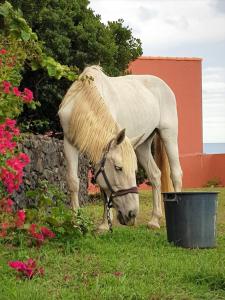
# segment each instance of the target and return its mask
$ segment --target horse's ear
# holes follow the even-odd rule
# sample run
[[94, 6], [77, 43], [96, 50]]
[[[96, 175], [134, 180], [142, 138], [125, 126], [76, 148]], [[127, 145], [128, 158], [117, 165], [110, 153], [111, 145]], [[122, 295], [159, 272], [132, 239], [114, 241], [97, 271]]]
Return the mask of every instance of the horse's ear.
[[116, 145], [118, 145], [122, 143], [125, 138], [125, 129], [122, 129], [118, 134], [116, 138], [115, 139]]
[[130, 139], [132, 145], [135, 150], [142, 142], [142, 139], [144, 135], [143, 133], [141, 136], [138, 136]]

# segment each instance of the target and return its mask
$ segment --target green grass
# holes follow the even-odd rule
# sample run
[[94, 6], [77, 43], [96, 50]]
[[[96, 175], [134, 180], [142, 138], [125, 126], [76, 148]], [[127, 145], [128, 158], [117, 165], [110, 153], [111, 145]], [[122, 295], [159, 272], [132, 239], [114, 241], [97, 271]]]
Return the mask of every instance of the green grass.
[[[61, 299], [138, 299], [216, 299], [225, 299], [225, 189], [220, 189], [218, 213], [217, 236], [217, 249], [198, 249], [192, 250], [174, 247], [167, 242], [165, 224], [159, 231], [151, 231], [147, 229], [145, 223], [149, 220], [150, 212], [149, 196], [147, 192], [141, 192], [141, 211], [137, 226], [129, 228], [122, 226], [114, 226], [113, 234], [108, 233], [94, 236], [87, 236], [64, 245], [56, 242], [51, 242], [38, 250], [34, 248], [15, 248], [0, 245], [0, 300], [9, 300], [13, 299], [24, 300], [30, 299], [34, 300]], [[9, 260], [24, 260], [30, 257], [38, 259], [41, 265], [45, 267], [46, 275], [41, 278], [36, 277], [31, 280], [24, 280], [16, 279], [15, 272], [6, 265]], [[100, 205], [90, 205], [84, 209], [98, 222], [102, 212]]]

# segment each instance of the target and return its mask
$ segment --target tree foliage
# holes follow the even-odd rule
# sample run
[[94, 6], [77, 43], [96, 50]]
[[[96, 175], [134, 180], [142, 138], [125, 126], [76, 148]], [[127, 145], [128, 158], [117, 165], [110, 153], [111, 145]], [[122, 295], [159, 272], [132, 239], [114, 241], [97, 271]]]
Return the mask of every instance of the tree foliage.
[[114, 55], [114, 65], [115, 63], [114, 71], [114, 75], [120, 74], [120, 73], [125, 71], [126, 70], [129, 63], [131, 61], [135, 59], [142, 54], [141, 42], [140, 39], [134, 38], [132, 35], [132, 31], [126, 26], [125, 28], [123, 25], [124, 22], [123, 19], [119, 19], [118, 21], [108, 22], [108, 27], [110, 30], [113, 36], [114, 41], [116, 45], [117, 50]]
[[18, 44], [18, 47], [21, 48], [24, 55], [23, 63], [20, 65], [23, 65], [25, 60], [34, 71], [40, 68], [46, 69], [50, 77], [52, 76], [59, 80], [62, 77], [68, 78], [69, 80], [73, 80], [77, 78], [77, 67], [70, 68], [66, 65], [63, 65], [56, 61], [53, 57], [49, 56], [43, 51], [43, 47], [36, 34], [32, 30], [23, 17], [20, 11], [14, 10], [9, 2], [5, 1], [4, 3], [0, 5], [0, 16], [3, 17], [3, 23], [4, 27], [0, 28], [1, 38], [0, 42], [1, 42], [3, 46], [7, 46], [7, 38], [9, 44], [13, 42]]
[[[131, 29], [123, 25], [123, 20], [119, 20], [115, 22], [110, 22], [106, 25], [101, 22], [101, 17], [95, 14], [89, 6], [89, 0], [41, 0], [37, 1], [27, 0], [10, 0], [11, 4], [17, 9], [21, 10], [25, 19], [41, 41], [43, 41], [43, 46], [47, 54], [64, 65], [73, 66], [77, 66], [82, 71], [85, 66], [93, 64], [100, 64], [107, 74], [114, 76], [124, 74], [129, 62], [133, 60], [142, 54], [141, 44], [140, 40], [133, 37]], [[31, 72], [30, 68], [26, 68], [23, 83], [31, 88], [35, 93], [35, 98], [41, 102], [41, 106], [32, 117], [32, 119], [41, 119], [50, 122], [50, 128], [56, 130], [60, 128], [55, 121], [59, 103], [71, 83], [70, 81], [65, 79], [58, 80], [50, 78], [46, 71], [42, 70]], [[27, 119], [26, 112], [22, 118], [23, 121]]]

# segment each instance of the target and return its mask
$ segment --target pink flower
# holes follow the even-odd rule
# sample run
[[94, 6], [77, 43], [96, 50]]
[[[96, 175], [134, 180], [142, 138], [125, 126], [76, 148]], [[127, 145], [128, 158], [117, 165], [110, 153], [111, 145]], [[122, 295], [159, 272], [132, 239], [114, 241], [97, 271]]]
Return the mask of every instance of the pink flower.
[[23, 93], [22, 97], [25, 103], [30, 103], [33, 99], [33, 92], [27, 88], [25, 88], [23, 92]]
[[5, 94], [9, 94], [10, 92], [11, 83], [7, 81], [3, 81], [3, 89], [4, 87], [3, 91]]
[[20, 261], [10, 261], [8, 264], [10, 267], [16, 270], [21, 273], [22, 273], [22, 275], [30, 279], [35, 275], [44, 275], [44, 269], [43, 267], [39, 268], [38, 269], [36, 261], [31, 258], [24, 262]]
[[7, 50], [5, 49], [1, 49], [0, 52], [0, 54], [4, 54], [3, 55], [7, 53]]
[[24, 269], [25, 265], [23, 262], [19, 261], [10, 261], [9, 264], [9, 266], [17, 270]]
[[44, 241], [44, 236], [43, 234], [36, 231], [37, 227], [37, 225], [35, 224], [31, 224], [29, 229], [28, 230], [32, 237], [36, 239], [39, 244], [42, 244]]
[[50, 238], [54, 238], [55, 236], [55, 235], [51, 230], [44, 226], [43, 225], [40, 229], [40, 232], [38, 232], [36, 224], [31, 224], [29, 229], [28, 230], [32, 237], [36, 239], [39, 246], [40, 245], [44, 242], [45, 239]]
[[20, 152], [22, 153], [19, 153], [18, 158], [24, 165], [28, 165], [26, 164], [30, 163], [30, 159], [28, 155], [24, 153]]
[[19, 128], [15, 127], [16, 121], [11, 119], [7, 118], [5, 122], [6, 123], [0, 124], [0, 154], [6, 154], [7, 151], [13, 152], [13, 151], [17, 144], [16, 143], [13, 139], [20, 134]]
[[14, 169], [14, 172], [11, 172], [11, 171], [7, 169], [2, 167], [0, 174], [0, 178], [1, 178], [4, 185], [7, 189], [8, 193], [12, 195], [13, 191], [18, 190], [19, 186], [22, 182], [23, 173], [21, 168], [22, 167], [17, 165], [13, 165], [9, 162], [12, 160], [7, 160], [6, 163], [7, 165], [13, 169]]
[[16, 224], [15, 222], [16, 227], [20, 227], [24, 225], [25, 219], [25, 211], [23, 210], [19, 210], [18, 212], [17, 210], [16, 220]]
[[30, 225], [29, 232], [31, 233], [35, 232], [37, 225], [33, 223]]
[[44, 236], [44, 237], [53, 238], [55, 237], [55, 233], [54, 233], [49, 229], [48, 228], [43, 226], [43, 227], [40, 228], [41, 231]]
[[[10, 195], [13, 191], [18, 190], [19, 187], [22, 182], [23, 174], [23, 169], [30, 161], [29, 157], [24, 153], [19, 153], [18, 155], [6, 160], [5, 163], [5, 167], [0, 167], [0, 178], [1, 178], [4, 185], [7, 189], [7, 190]], [[3, 152], [1, 148], [0, 149], [1, 154]]]
[[13, 131], [14, 136], [19, 136], [20, 132], [19, 128], [14, 128]]
[[14, 95], [17, 95], [15, 96], [20, 97], [21, 96], [21, 92], [19, 91], [18, 87], [14, 87], [13, 90]]
[[8, 127], [12, 132], [15, 128], [16, 122], [16, 120], [11, 120], [13, 119], [6, 118], [5, 122], [5, 126]]
[[11, 208], [12, 207], [14, 202], [9, 198], [7, 200], [7, 206]]

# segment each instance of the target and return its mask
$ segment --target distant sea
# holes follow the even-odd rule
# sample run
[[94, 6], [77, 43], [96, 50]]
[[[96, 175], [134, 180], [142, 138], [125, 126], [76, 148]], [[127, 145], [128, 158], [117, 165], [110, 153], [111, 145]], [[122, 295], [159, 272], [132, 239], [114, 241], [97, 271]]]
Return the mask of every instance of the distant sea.
[[216, 154], [225, 153], [225, 143], [204, 143], [203, 146], [203, 152], [207, 154]]

